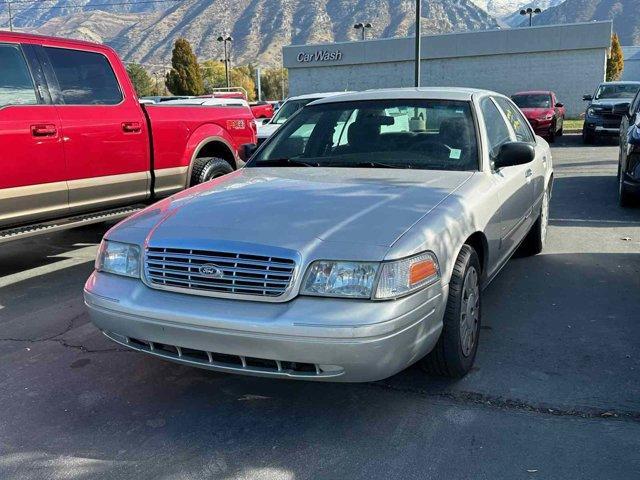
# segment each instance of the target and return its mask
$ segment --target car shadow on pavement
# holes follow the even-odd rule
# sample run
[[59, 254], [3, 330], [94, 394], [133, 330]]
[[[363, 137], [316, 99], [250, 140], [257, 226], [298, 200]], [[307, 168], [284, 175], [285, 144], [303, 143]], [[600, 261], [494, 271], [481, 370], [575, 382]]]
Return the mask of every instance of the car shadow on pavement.
[[551, 148], [568, 148], [583, 147], [592, 148], [618, 146], [618, 137], [606, 137], [600, 138], [593, 144], [585, 144], [581, 134], [564, 134], [562, 137], [556, 137], [555, 142], [550, 144]]

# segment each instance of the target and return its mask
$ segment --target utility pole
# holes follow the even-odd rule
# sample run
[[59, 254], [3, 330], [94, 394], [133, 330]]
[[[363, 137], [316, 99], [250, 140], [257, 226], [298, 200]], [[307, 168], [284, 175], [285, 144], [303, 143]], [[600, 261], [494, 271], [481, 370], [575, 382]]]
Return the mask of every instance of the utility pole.
[[261, 70], [259, 66], [256, 69], [257, 85], [258, 101], [262, 101], [261, 81]]
[[420, 87], [420, 76], [421, 72], [420, 68], [421, 58], [421, 0], [416, 0], [416, 15], [415, 38], [415, 88]]
[[222, 34], [217, 37], [217, 41], [223, 42], [224, 48], [224, 56], [223, 61], [225, 66], [225, 70], [226, 88], [230, 87], [230, 74], [229, 70], [230, 56], [230, 44], [228, 48], [227, 44], [233, 41], [232, 36]]
[[13, 31], [12, 20], [12, 16], [11, 1], [9, 0], [5, 0], [5, 2], [8, 8], [9, 22], [9, 30], [12, 31]]

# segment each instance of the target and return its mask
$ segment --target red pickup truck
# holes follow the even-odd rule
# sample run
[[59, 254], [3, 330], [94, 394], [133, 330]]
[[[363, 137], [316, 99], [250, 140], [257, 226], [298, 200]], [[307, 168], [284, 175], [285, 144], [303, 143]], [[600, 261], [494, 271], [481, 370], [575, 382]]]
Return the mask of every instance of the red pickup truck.
[[176, 105], [140, 105], [124, 66], [114, 50], [106, 46], [79, 41], [0, 31], [0, 242], [39, 232], [126, 215], [123, 207], [155, 200], [190, 186], [230, 172], [242, 165], [239, 154], [242, 145], [255, 143], [256, 125], [252, 115], [247, 108]]

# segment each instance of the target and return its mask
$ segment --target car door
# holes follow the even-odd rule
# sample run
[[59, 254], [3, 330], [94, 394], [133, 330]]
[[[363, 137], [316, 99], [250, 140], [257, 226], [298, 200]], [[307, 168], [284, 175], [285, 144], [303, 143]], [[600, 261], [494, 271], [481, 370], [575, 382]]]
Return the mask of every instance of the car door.
[[[530, 165], [517, 165], [503, 168], [492, 172], [492, 179], [496, 185], [500, 206], [500, 247], [502, 259], [506, 256], [520, 243], [527, 231], [527, 220], [530, 215], [533, 195], [531, 182], [528, 180]], [[490, 154], [490, 158], [496, 158], [502, 144], [515, 140], [515, 134], [507, 122], [506, 118], [493, 98], [487, 96], [481, 100], [480, 107], [483, 115]]]
[[0, 227], [28, 223], [67, 214], [68, 204], [64, 153], [61, 139], [61, 127], [57, 112], [50, 99], [41, 68], [29, 45], [21, 45], [14, 43], [0, 43]]
[[[543, 141], [538, 143], [534, 134], [529, 124], [516, 106], [509, 100], [503, 97], [496, 97], [496, 101], [503, 112], [514, 132], [517, 141], [532, 144], [536, 151], [535, 160], [526, 165], [525, 174], [526, 180], [531, 186], [532, 199], [531, 206], [535, 212], [540, 205], [545, 187], [545, 183], [547, 164], [551, 159], [547, 158], [547, 148]], [[534, 223], [535, 217], [530, 217], [530, 223]]]
[[102, 51], [77, 50], [44, 45], [43, 50], [55, 78], [57, 94], [56, 105], [61, 120], [67, 169], [69, 176], [69, 204], [71, 211], [76, 212], [102, 209], [135, 202], [148, 197], [149, 173], [149, 148], [146, 123], [140, 106], [135, 98], [125, 98], [109, 58]]
[[629, 114], [623, 116], [621, 125], [619, 143], [619, 171], [625, 171], [626, 169], [627, 155], [629, 136], [632, 126], [637, 120], [640, 113], [640, 92], [638, 92], [629, 106]]

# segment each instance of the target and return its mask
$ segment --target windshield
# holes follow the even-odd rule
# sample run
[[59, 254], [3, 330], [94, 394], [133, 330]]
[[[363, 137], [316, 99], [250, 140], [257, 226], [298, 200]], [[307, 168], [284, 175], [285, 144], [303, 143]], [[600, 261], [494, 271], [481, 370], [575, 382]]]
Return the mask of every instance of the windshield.
[[516, 105], [520, 108], [551, 108], [551, 96], [548, 94], [523, 94], [521, 95], [516, 95], [512, 96], [512, 99]]
[[633, 98], [640, 88], [640, 84], [608, 84], [600, 85], [596, 93], [595, 98], [596, 100], [600, 99], [611, 98]]
[[276, 166], [317, 166], [363, 168], [404, 168], [450, 170], [478, 170], [478, 159], [475, 127], [469, 102], [441, 100], [386, 100], [339, 102], [308, 106], [278, 130], [272, 140], [261, 149], [249, 163], [247, 167]]
[[282, 124], [290, 117], [306, 105], [312, 101], [317, 99], [311, 98], [306, 99], [292, 100], [286, 101], [273, 117], [270, 123], [275, 124]]

